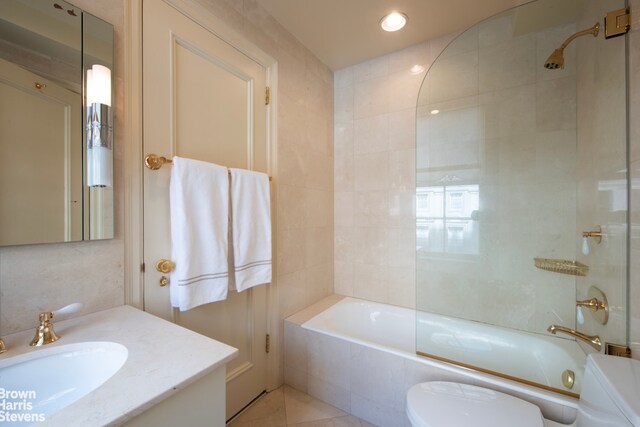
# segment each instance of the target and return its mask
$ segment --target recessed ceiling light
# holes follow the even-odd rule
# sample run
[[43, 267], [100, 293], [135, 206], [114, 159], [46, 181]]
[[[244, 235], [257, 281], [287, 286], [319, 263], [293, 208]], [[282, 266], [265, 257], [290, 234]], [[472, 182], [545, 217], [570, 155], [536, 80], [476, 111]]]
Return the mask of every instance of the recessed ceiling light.
[[435, 115], [439, 114], [440, 112], [440, 110], [436, 109], [433, 110], [432, 111], [431, 109], [430, 114]]
[[390, 32], [398, 31], [404, 27], [407, 21], [407, 16], [400, 12], [392, 12], [385, 16], [384, 16], [380, 22], [380, 25], [383, 30]]

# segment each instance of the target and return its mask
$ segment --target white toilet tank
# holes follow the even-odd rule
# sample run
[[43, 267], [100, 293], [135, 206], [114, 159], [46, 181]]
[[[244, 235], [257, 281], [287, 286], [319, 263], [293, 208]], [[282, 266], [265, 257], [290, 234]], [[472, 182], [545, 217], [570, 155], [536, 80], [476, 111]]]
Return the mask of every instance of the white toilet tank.
[[577, 427], [640, 427], [640, 361], [631, 359], [597, 354], [591, 354], [588, 359], [582, 387], [577, 419]]

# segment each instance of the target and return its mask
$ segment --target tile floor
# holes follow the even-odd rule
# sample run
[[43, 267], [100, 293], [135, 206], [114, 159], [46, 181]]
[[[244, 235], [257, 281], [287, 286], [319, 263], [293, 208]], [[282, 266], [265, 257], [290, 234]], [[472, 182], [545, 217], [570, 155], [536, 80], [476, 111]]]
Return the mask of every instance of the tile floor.
[[262, 397], [243, 413], [229, 424], [228, 427], [376, 427], [373, 425], [297, 390], [285, 385], [269, 393]]

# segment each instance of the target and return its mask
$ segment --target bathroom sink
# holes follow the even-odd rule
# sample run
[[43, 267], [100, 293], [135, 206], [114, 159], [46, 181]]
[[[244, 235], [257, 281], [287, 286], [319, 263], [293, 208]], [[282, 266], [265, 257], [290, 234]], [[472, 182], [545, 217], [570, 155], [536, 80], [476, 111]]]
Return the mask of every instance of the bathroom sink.
[[[7, 359], [0, 359], [0, 425], [9, 420], [11, 426], [28, 425], [46, 420], [48, 416], [64, 408], [101, 386], [123, 366], [128, 356], [128, 350], [123, 345], [111, 342], [82, 342], [44, 349]], [[8, 412], [19, 418], [6, 419]], [[7, 407], [9, 401], [13, 406]], [[25, 414], [31, 414], [28, 418]]]

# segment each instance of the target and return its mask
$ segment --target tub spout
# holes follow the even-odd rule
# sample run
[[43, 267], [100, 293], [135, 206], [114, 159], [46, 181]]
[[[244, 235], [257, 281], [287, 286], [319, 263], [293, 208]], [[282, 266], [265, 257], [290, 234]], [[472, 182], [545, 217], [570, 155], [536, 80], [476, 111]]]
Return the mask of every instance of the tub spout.
[[577, 331], [563, 326], [555, 325], [550, 325], [547, 330], [549, 333], [555, 334], [558, 332], [564, 333], [570, 335], [587, 343], [591, 346], [598, 351], [600, 351], [602, 346], [601, 340], [598, 335], [589, 336]]

